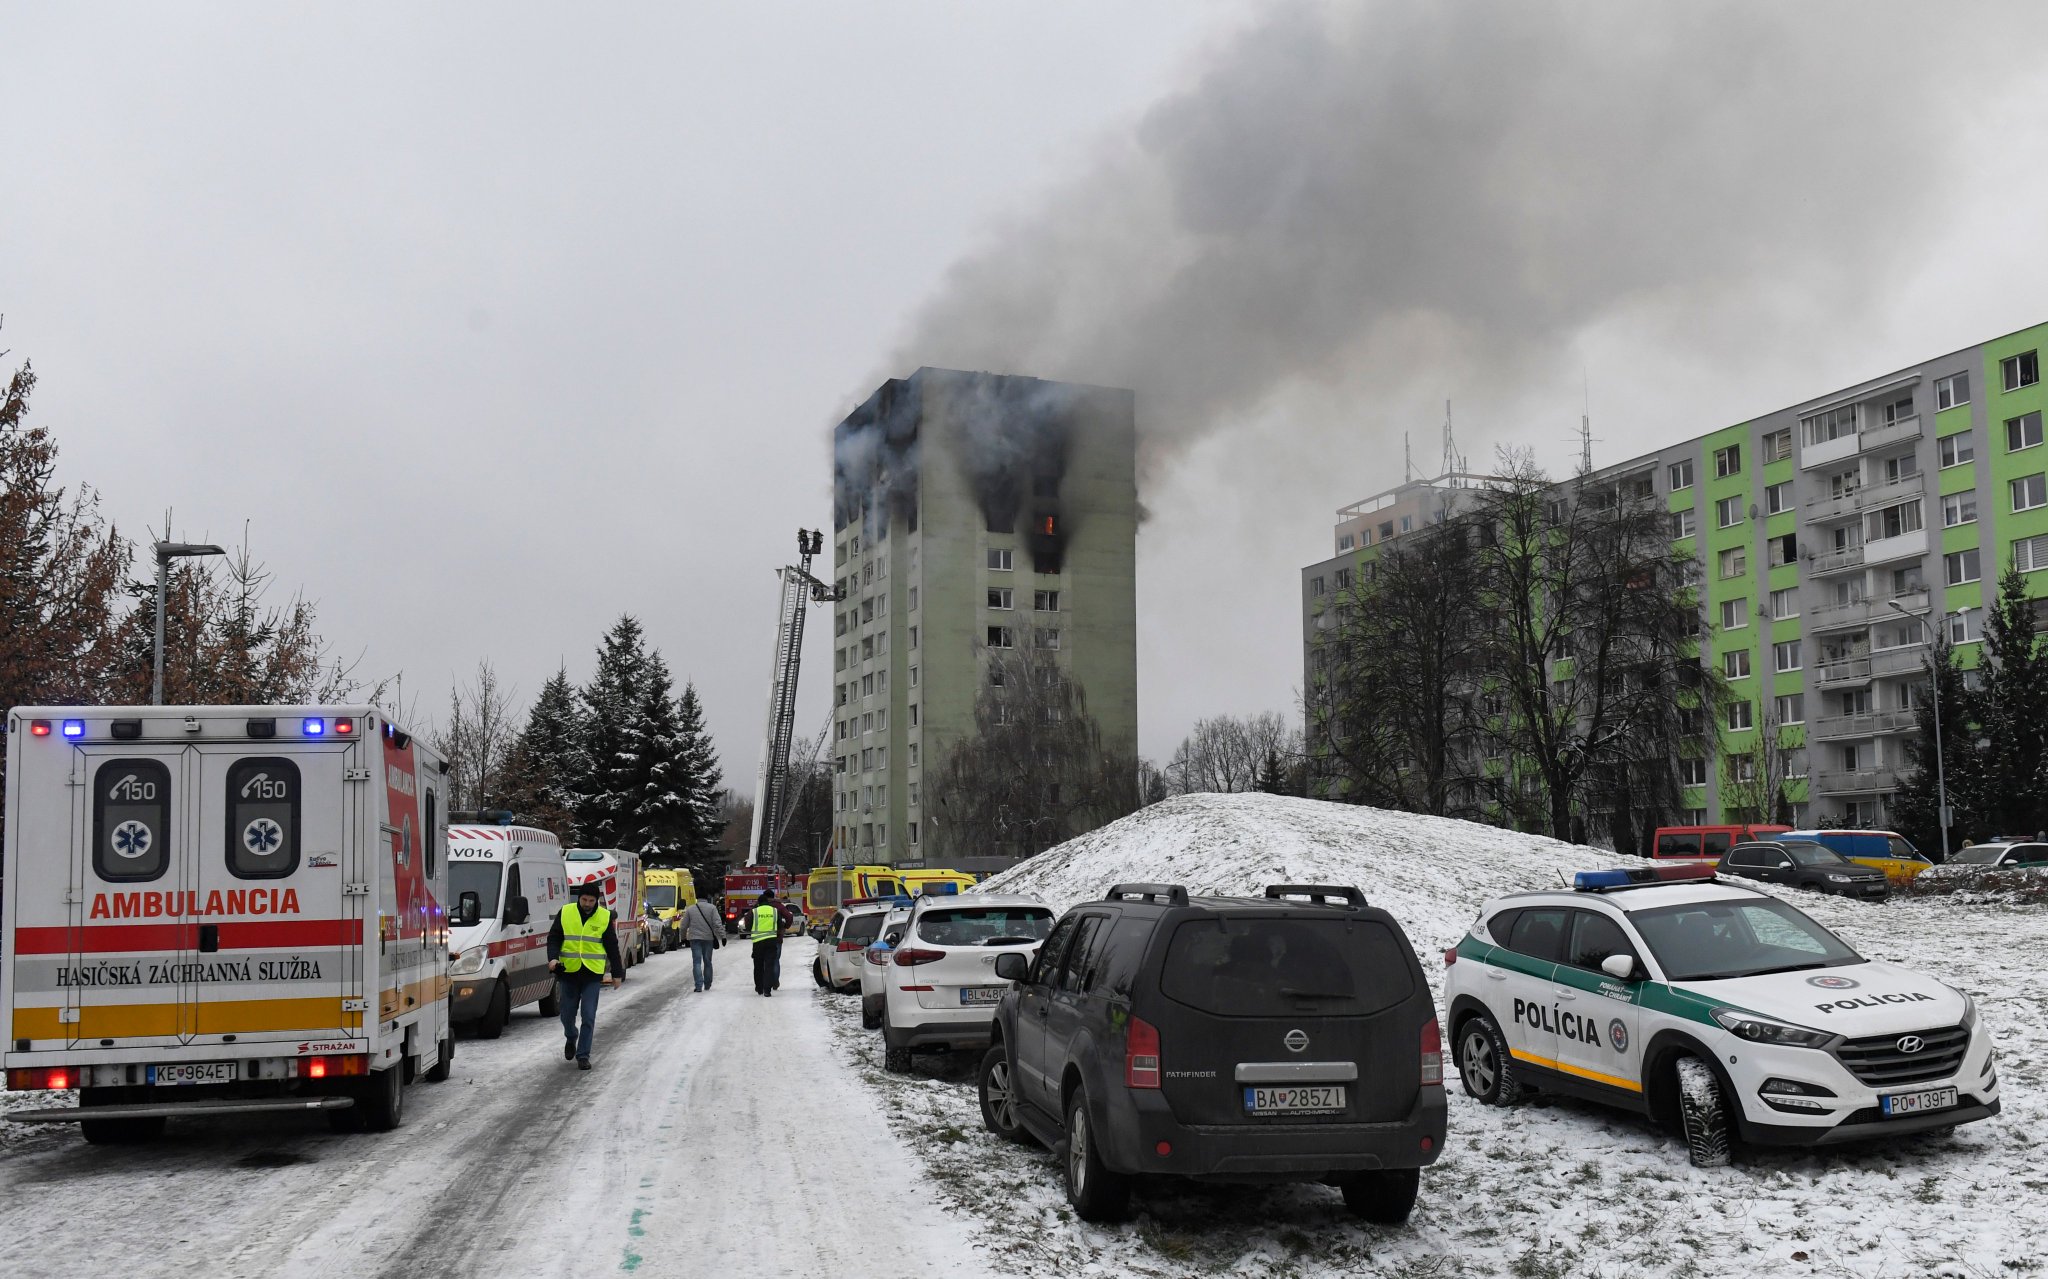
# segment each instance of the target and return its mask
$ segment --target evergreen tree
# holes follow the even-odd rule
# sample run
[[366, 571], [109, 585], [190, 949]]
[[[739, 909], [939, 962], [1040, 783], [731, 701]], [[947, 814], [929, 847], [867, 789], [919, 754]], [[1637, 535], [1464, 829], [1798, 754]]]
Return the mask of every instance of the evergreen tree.
[[[1954, 651], [1945, 634], [1939, 634], [1930, 656], [1934, 674], [1917, 689], [1916, 733], [1905, 743], [1909, 767], [1893, 800], [1893, 816], [1899, 831], [1930, 855], [1943, 846], [1938, 814], [1940, 783], [1945, 772], [1949, 805], [1952, 809], [1950, 848], [1960, 848], [1964, 832], [1973, 826], [1977, 806], [1973, 783], [1977, 753], [1971, 723], [1972, 694], [1965, 688]], [[1938, 680], [1940, 712], [1940, 757], [1938, 769], [1933, 691]]]
[[1976, 700], [1980, 735], [1985, 740], [1980, 773], [1985, 829], [1980, 834], [2031, 834], [2048, 826], [2048, 807], [2038, 786], [2048, 761], [2048, 656], [2036, 635], [2033, 602], [2027, 598], [2025, 580], [2015, 564], [2009, 564], [2000, 579], [1998, 594], [1983, 631], [1984, 682]]
[[578, 781], [590, 773], [584, 749], [585, 729], [576, 694], [563, 668], [547, 680], [536, 699], [526, 723], [507, 754], [502, 773], [501, 802], [533, 824], [552, 831], [567, 844], [577, 844]]
[[1255, 787], [1257, 791], [1269, 794], [1286, 794], [1286, 779], [1283, 772], [1277, 750], [1269, 748], [1262, 763]]
[[649, 654], [644, 664], [636, 714], [629, 729], [636, 766], [632, 773], [630, 794], [635, 798], [624, 846], [659, 864], [672, 867], [684, 861], [696, 820], [678, 703], [672, 695], [672, 676], [658, 650]]
[[635, 815], [643, 798], [639, 790], [643, 775], [637, 727], [648, 660], [641, 626], [631, 615], [622, 615], [601, 642], [596, 670], [580, 695], [583, 708], [583, 774], [576, 786], [578, 839], [589, 847], [621, 847], [639, 826]]
[[708, 862], [718, 857], [725, 825], [722, 770], [709, 733], [705, 725], [702, 707], [692, 681], [686, 684], [678, 705], [678, 756], [692, 818], [684, 855], [693, 864]]

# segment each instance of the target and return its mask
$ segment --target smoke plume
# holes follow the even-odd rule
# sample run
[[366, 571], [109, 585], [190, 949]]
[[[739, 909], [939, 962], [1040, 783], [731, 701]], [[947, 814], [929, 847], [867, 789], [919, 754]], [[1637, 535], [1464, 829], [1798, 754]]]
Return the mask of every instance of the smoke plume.
[[1970, 86], [1994, 85], [2036, 41], [2015, 30], [2042, 26], [2035, 8], [1844, 3], [1387, 3], [1282, 3], [1213, 51], [1183, 86], [1102, 147], [1084, 171], [953, 266], [897, 351], [893, 367], [991, 368], [1136, 390], [1144, 461], [1154, 464], [1221, 426], [1285, 403], [1293, 390], [1380, 390], [1430, 370], [1434, 387], [1468, 393], [1474, 381], [1512, 386], [1594, 324], [1648, 304], [1671, 314], [1744, 307], [1749, 290], [1806, 299], [1792, 310], [1820, 325], [1906, 264], [1901, 250], [1925, 232], [1941, 183], [1942, 148], [1962, 113], [1982, 110]]

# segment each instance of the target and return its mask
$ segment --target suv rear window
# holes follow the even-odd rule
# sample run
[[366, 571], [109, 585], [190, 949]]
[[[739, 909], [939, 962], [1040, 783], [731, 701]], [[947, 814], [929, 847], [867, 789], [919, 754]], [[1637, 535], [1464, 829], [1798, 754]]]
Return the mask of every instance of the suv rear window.
[[1177, 927], [1164, 960], [1160, 989], [1168, 998], [1199, 1011], [1221, 1016], [1350, 1015], [1376, 1012], [1402, 1003], [1416, 991], [1406, 949], [1391, 928], [1374, 920], [1257, 919], [1188, 920]]
[[847, 916], [840, 935], [842, 940], [863, 941], [871, 941], [880, 934], [885, 912], [874, 911], [861, 914]]
[[1054, 915], [1048, 907], [1013, 906], [1009, 907], [952, 907], [928, 910], [920, 917], [917, 930], [920, 938], [935, 945], [963, 947], [1018, 944], [1043, 940], [1053, 927]]

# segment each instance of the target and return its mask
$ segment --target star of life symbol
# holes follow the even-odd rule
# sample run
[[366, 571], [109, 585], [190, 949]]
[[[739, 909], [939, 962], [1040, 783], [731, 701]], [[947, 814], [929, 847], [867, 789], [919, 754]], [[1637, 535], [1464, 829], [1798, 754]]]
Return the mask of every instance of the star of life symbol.
[[145, 823], [134, 820], [127, 820], [118, 824], [110, 834], [110, 843], [114, 852], [123, 858], [136, 859], [147, 854], [153, 843], [152, 833]]
[[275, 852], [282, 840], [282, 829], [276, 822], [268, 818], [258, 818], [248, 823], [243, 833], [243, 843], [250, 852], [260, 855]]

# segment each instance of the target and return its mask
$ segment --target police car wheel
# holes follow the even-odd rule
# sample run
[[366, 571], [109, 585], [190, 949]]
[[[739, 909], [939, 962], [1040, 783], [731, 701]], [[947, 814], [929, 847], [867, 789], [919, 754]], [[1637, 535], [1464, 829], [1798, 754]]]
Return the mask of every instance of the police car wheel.
[[1356, 1174], [1343, 1182], [1341, 1188], [1347, 1208], [1360, 1219], [1376, 1224], [1397, 1225], [1408, 1221], [1418, 1194], [1420, 1169], [1409, 1168], [1374, 1171]]
[[1521, 1091], [1510, 1052], [1500, 1029], [1490, 1016], [1482, 1013], [1470, 1017], [1461, 1028], [1457, 1043], [1457, 1063], [1463, 1088], [1468, 1095], [1488, 1105], [1505, 1106], [1513, 1104], [1520, 1099]]
[[1676, 1061], [1680, 1119], [1691, 1162], [1696, 1168], [1725, 1167], [1731, 1163], [1733, 1143], [1725, 1090], [1717, 1073], [1705, 1061], [1689, 1056]]
[[822, 960], [814, 960], [813, 968], [814, 982], [821, 988], [830, 989], [831, 983]]
[[862, 1027], [869, 1030], [878, 1029], [882, 1023], [881, 1013], [877, 1011], [869, 1011], [864, 1001], [862, 1012]]

